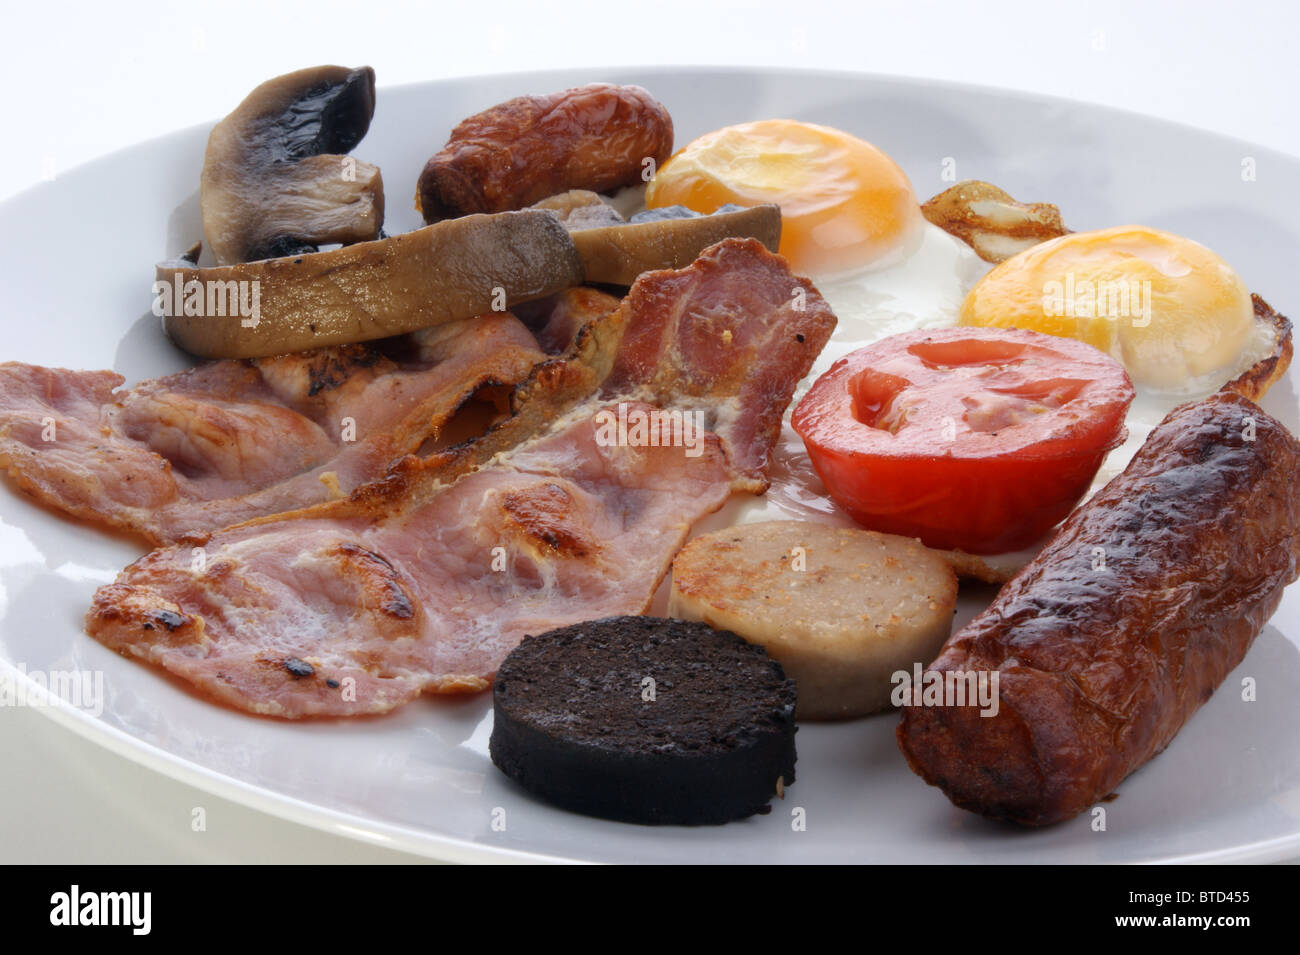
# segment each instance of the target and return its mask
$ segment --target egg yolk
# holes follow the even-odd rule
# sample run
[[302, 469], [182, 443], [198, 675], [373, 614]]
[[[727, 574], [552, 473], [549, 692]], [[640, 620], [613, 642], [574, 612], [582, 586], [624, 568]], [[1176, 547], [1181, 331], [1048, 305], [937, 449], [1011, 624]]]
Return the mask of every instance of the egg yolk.
[[1022, 328], [1087, 342], [1122, 362], [1136, 384], [1176, 390], [1202, 376], [1234, 367], [1249, 343], [1254, 330], [1252, 298], [1239, 275], [1211, 250], [1189, 239], [1138, 225], [1071, 234], [1034, 246], [996, 266], [969, 293], [961, 306], [959, 322], [966, 325]]
[[775, 202], [783, 212], [780, 250], [795, 271], [815, 275], [828, 275], [863, 268], [909, 252], [921, 238], [922, 217], [912, 186], [900, 167], [873, 145], [834, 128], [787, 120], [767, 120], [723, 128], [696, 139], [671, 157], [646, 188], [647, 208], [681, 205], [707, 215], [726, 203], [748, 206]]

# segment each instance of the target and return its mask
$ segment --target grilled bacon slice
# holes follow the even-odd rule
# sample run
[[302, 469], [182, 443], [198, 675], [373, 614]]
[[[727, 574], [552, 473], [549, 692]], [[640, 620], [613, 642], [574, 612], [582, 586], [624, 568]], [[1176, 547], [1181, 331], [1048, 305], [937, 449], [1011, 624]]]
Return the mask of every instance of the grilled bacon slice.
[[[722, 505], [733, 490], [760, 488], [783, 409], [832, 332], [836, 319], [816, 290], [753, 239], [715, 244], [685, 270], [646, 273], [614, 316], [624, 334], [607, 385], [537, 433], [449, 481], [446, 463], [429, 471], [411, 460], [347, 499], [213, 533], [199, 552], [171, 546], [146, 555], [97, 593], [87, 617], [87, 632], [117, 651], [161, 666], [218, 700], [255, 713], [287, 718], [380, 714], [425, 693], [461, 693], [485, 690], [503, 658], [524, 636], [587, 619], [644, 612], [693, 522]], [[613, 443], [604, 412], [630, 420], [657, 412], [702, 415], [708, 429], [684, 446]], [[555, 382], [539, 381], [536, 387], [565, 395], [564, 368], [553, 368]]]
[[[216, 361], [121, 391], [122, 377], [107, 371], [82, 372], [13, 363], [0, 365], [0, 465], [21, 488], [48, 504], [79, 518], [138, 534], [153, 545], [182, 540], [263, 515], [295, 510], [346, 495], [360, 485], [381, 478], [393, 463], [437, 438], [454, 413], [477, 395], [504, 400], [511, 388], [526, 380], [536, 365], [550, 358], [529, 330], [510, 313], [494, 313], [385, 342], [342, 346], [266, 359]], [[553, 304], [554, 324], [573, 330], [617, 307], [617, 300], [590, 288], [565, 291]]]

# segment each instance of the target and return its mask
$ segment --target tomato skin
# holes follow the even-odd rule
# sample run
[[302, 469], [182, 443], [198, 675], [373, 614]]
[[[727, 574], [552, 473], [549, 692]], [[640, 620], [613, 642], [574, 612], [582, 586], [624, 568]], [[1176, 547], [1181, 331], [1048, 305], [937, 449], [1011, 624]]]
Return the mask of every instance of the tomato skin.
[[[983, 554], [1005, 553], [1029, 546], [1068, 515], [1088, 487], [1105, 456], [1104, 452], [1057, 461], [945, 462], [936, 458], [937, 467], [925, 468], [918, 461], [884, 458], [857, 458], [812, 454], [813, 466], [838, 505], [863, 527], [882, 532], [920, 538], [927, 546]], [[1022, 495], [1010, 492], [1017, 487], [1033, 488]]]
[[[819, 379], [795, 409], [791, 423], [803, 439], [813, 465], [835, 502], [860, 524], [876, 531], [919, 537], [927, 546], [985, 554], [1010, 552], [1031, 545], [1068, 514], [1088, 488], [1107, 452], [1124, 440], [1123, 418], [1135, 392], [1121, 365], [1090, 346], [1022, 330], [962, 328], [910, 332], [890, 337], [844, 357]], [[936, 354], [952, 364], [925, 360]], [[1003, 421], [996, 428], [980, 421]]]

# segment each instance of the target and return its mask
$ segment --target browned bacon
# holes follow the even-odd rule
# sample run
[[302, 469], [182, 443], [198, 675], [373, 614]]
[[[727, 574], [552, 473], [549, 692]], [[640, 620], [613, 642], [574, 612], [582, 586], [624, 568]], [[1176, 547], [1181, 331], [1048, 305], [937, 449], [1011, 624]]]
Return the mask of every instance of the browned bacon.
[[[97, 594], [87, 617], [87, 631], [117, 651], [160, 665], [229, 705], [278, 717], [343, 716], [385, 712], [423, 693], [473, 692], [486, 688], [504, 655], [527, 634], [586, 619], [644, 611], [693, 522], [721, 506], [732, 491], [760, 486], [780, 415], [833, 329], [835, 318], [817, 292], [754, 240], [728, 240], [707, 250], [690, 269], [644, 274], [615, 316], [627, 329], [606, 390], [576, 405], [546, 429], [448, 484], [445, 474], [406, 468], [344, 500], [214, 533], [201, 549], [166, 547], [143, 557]], [[714, 409], [710, 430], [679, 446], [611, 443], [611, 419]]]
[[[394, 462], [437, 437], [457, 409], [479, 393], [501, 399], [548, 356], [531, 333], [510, 313], [494, 313], [382, 343], [332, 347], [311, 352], [251, 361], [217, 361], [120, 391], [123, 378], [109, 371], [81, 372], [12, 363], [0, 365], [0, 464], [18, 485], [39, 499], [80, 518], [140, 534], [151, 543], [173, 542], [262, 515], [284, 512], [343, 497], [362, 484], [380, 478]], [[562, 337], [615, 307], [618, 301], [592, 289], [565, 292], [554, 304], [555, 319], [540, 329], [557, 348], [566, 345]]]
[[758, 493], [767, 489], [766, 471], [792, 388], [808, 370], [804, 362], [810, 344], [817, 355], [825, 341], [809, 342], [804, 311], [829, 311], [813, 286], [782, 268], [735, 268], [737, 253], [709, 254], [707, 249], [688, 270], [654, 272], [653, 280], [636, 282], [622, 307], [636, 314], [638, 321], [630, 323], [604, 391], [607, 396], [630, 393], [649, 401], [699, 409], [706, 414], [707, 424], [724, 440], [733, 469], [745, 480], [745, 489]]

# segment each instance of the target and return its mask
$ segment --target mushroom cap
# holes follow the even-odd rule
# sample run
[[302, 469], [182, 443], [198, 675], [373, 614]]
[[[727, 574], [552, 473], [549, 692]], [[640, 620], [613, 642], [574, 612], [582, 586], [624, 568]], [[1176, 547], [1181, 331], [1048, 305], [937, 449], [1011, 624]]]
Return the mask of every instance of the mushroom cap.
[[374, 71], [369, 67], [319, 66], [286, 74], [261, 84], [211, 131], [201, 179], [201, 206], [206, 240], [219, 266], [316, 250], [320, 244], [360, 242], [378, 237], [383, 219], [383, 190], [379, 168], [345, 155], [366, 135], [375, 107]]

